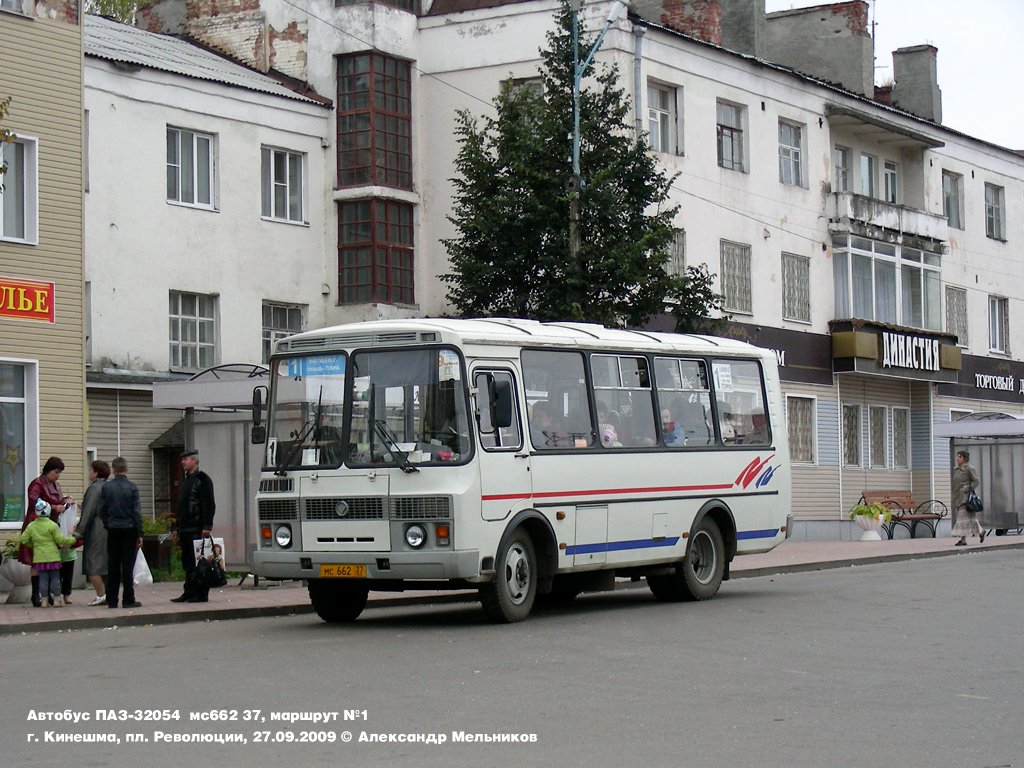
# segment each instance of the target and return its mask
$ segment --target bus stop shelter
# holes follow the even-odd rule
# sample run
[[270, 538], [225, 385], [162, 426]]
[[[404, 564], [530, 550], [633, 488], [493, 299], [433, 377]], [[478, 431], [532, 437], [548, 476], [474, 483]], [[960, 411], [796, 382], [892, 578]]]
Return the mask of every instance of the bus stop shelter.
[[[980, 516], [982, 526], [987, 529], [994, 529], [998, 535], [1010, 531], [1020, 533], [1024, 527], [1024, 420], [1009, 414], [995, 412], [977, 412], [948, 423], [935, 425], [934, 434], [936, 438], [948, 438], [951, 467], [959, 450], [969, 451], [970, 462], [978, 471], [980, 483], [977, 491], [984, 504], [984, 510]], [[953, 522], [956, 523], [956, 510], [952, 510]]]

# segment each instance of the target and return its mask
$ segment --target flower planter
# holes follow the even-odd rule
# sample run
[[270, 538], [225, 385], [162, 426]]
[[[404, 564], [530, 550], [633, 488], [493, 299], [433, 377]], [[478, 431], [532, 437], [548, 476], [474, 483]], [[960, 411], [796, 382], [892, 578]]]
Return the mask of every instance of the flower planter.
[[11, 558], [6, 558], [0, 565], [0, 575], [14, 586], [7, 599], [6, 604], [28, 604], [31, 600], [31, 567]]
[[857, 525], [864, 531], [859, 540], [862, 541], [880, 541], [881, 537], [877, 530], [880, 524], [880, 518], [870, 515], [855, 515], [853, 518]]

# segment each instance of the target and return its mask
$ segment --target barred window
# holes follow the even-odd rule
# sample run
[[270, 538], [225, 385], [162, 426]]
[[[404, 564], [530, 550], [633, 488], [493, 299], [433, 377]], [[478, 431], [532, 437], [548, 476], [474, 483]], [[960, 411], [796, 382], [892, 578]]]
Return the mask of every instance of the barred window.
[[810, 258], [788, 253], [782, 253], [783, 277], [783, 315], [785, 319], [810, 322], [810, 301], [809, 278]]
[[967, 346], [969, 342], [967, 314], [967, 293], [966, 289], [951, 286], [947, 286], [945, 290], [946, 306], [946, 331], [957, 336], [960, 346]]
[[844, 405], [842, 407], [843, 437], [843, 460], [845, 466], [861, 466], [861, 438], [860, 405]]
[[870, 448], [869, 463], [872, 468], [885, 468], [887, 464], [886, 450], [888, 442], [886, 411], [885, 406], [869, 406], [869, 444]]
[[892, 411], [893, 421], [893, 468], [898, 469], [910, 469], [910, 409], [893, 407]]
[[750, 246], [723, 240], [720, 242], [721, 252], [721, 274], [723, 301], [723, 308], [728, 311], [752, 313], [751, 278], [751, 265]]
[[791, 462], [796, 463], [802, 463], [811, 464], [815, 463], [816, 445], [815, 399], [806, 397], [787, 396], [787, 421]]

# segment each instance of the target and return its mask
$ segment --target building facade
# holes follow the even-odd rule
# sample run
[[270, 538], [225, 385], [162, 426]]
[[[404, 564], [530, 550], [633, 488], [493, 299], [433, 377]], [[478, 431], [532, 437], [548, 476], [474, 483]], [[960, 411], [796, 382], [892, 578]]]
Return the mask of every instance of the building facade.
[[83, 327], [82, 256], [83, 232], [82, 174], [82, 34], [77, 1], [41, 2], [34, 0], [0, 0], [0, 45], [4, 53], [4, 72], [0, 84], [0, 99], [10, 98], [8, 115], [0, 121], [0, 127], [14, 133], [13, 142], [0, 144], [0, 158], [8, 169], [0, 179], [0, 355], [0, 530], [18, 530], [25, 511], [27, 486], [50, 455], [60, 456], [66, 464], [61, 480], [62, 490], [80, 499], [85, 486]]

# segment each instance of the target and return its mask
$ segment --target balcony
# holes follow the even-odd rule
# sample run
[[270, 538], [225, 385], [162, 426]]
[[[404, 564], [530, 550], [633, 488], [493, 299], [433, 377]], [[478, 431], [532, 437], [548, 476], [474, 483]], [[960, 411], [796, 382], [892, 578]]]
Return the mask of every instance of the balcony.
[[945, 244], [948, 239], [948, 224], [945, 216], [933, 214], [914, 208], [889, 203], [876, 199], [848, 192], [829, 193], [826, 206], [830, 232], [851, 232], [870, 237], [879, 237], [872, 230], [881, 230]]

